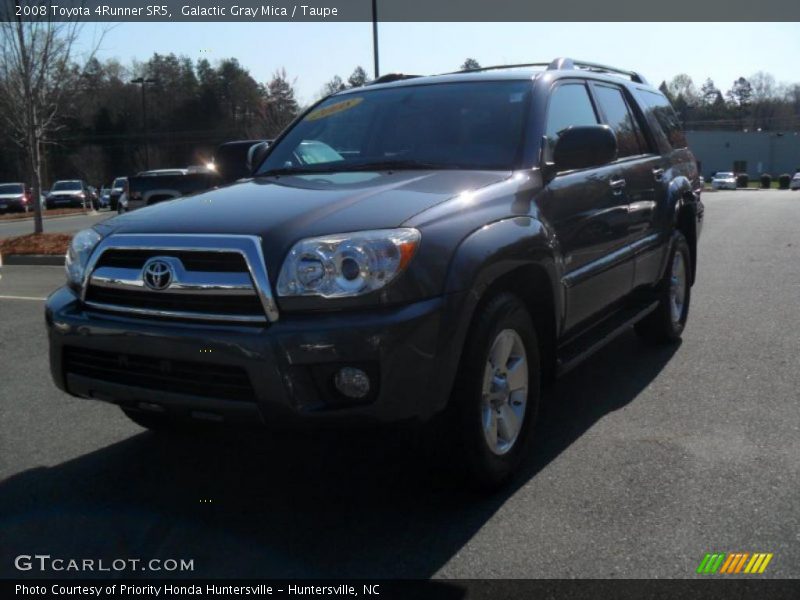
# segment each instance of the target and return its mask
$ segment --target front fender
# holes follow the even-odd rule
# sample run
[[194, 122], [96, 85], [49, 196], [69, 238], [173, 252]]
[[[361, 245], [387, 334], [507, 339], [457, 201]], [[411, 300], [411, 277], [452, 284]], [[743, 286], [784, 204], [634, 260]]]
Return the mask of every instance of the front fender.
[[551, 277], [551, 281], [559, 281], [556, 276], [555, 241], [552, 234], [542, 222], [530, 216], [518, 216], [494, 222], [475, 231], [465, 238], [457, 248], [448, 270], [444, 292], [466, 291], [479, 298], [495, 280], [516, 268], [536, 264], [543, 265]]
[[[450, 263], [445, 282], [445, 303], [440, 340], [441, 348], [440, 356], [446, 357], [442, 364], [440, 382], [444, 391], [450, 388], [460, 360], [461, 354], [474, 314], [487, 290], [502, 277], [519, 268], [535, 266], [544, 269], [551, 286], [545, 293], [551, 294], [557, 316], [562, 315], [563, 299], [558, 287], [561, 264], [556, 258], [555, 243], [552, 234], [543, 223], [529, 216], [519, 216], [501, 220], [484, 226], [468, 235], [458, 246]], [[525, 282], [520, 282], [521, 289]]]

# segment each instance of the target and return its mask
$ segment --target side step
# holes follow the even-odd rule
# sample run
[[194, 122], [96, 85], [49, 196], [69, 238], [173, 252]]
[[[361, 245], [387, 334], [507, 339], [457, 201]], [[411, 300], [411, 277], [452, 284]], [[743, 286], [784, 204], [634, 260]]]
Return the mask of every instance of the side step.
[[640, 320], [656, 309], [658, 305], [657, 300], [647, 304], [638, 304], [632, 307], [621, 309], [580, 335], [559, 348], [556, 369], [556, 375], [561, 376], [610, 342]]

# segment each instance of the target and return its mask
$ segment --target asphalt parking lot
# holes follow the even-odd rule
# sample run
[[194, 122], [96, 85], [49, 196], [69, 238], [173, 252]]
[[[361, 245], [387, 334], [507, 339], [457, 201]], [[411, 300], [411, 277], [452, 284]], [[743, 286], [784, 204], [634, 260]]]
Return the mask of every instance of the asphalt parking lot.
[[64, 396], [50, 381], [41, 297], [62, 283], [61, 267], [3, 267], [0, 276], [0, 576], [15, 576], [13, 556], [38, 553], [67, 557], [165, 557], [194, 559], [195, 576], [530, 578], [580, 577], [690, 578], [706, 552], [769, 552], [775, 555], [763, 577], [800, 577], [800, 207], [800, 194], [782, 191], [705, 193], [706, 219], [688, 326], [680, 346], [654, 348], [642, 344], [633, 333], [625, 335], [547, 390], [533, 450], [520, 477], [507, 489], [489, 497], [454, 491], [408, 451], [402, 432], [386, 434], [349, 431], [315, 437], [285, 433], [263, 440], [255, 433], [162, 439], [128, 422], [114, 406]]
[[[45, 211], [44, 231], [48, 233], [72, 233], [91, 226], [96, 223], [117, 215], [107, 210], [104, 210], [83, 215], [48, 217]], [[5, 238], [28, 234], [33, 232], [33, 219], [11, 219], [0, 221], [0, 240]]]

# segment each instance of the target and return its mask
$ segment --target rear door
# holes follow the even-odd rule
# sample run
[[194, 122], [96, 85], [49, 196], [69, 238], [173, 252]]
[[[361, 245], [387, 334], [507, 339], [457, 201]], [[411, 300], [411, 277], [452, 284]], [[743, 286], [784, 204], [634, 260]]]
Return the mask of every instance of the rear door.
[[[542, 194], [540, 208], [547, 221], [555, 230], [564, 262], [563, 282], [566, 301], [564, 330], [570, 330], [588, 322], [602, 314], [630, 291], [633, 277], [633, 263], [626, 249], [629, 235], [628, 205], [619, 164], [614, 163], [598, 167], [556, 173]], [[601, 120], [591, 98], [586, 82], [582, 80], [564, 80], [556, 83], [550, 94], [546, 120], [545, 155], [550, 154], [560, 132], [570, 126], [597, 125]]]
[[[591, 88], [603, 121], [615, 131], [618, 143], [618, 158], [616, 162], [627, 198], [627, 230], [626, 241], [635, 257], [635, 264], [640, 267], [648, 266], [652, 261], [647, 258], [655, 253], [662, 241], [658, 235], [658, 207], [663, 205], [667, 190], [665, 175], [668, 166], [658, 151], [654, 140], [644, 125], [643, 117], [636, 108], [634, 101], [623, 87], [603, 82], [593, 82]], [[634, 287], [649, 282], [653, 268], [637, 268], [634, 277]]]

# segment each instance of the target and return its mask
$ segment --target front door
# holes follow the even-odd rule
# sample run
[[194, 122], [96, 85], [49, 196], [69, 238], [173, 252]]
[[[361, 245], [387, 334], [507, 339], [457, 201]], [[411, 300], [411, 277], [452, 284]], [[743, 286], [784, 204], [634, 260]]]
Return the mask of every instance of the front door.
[[[599, 315], [611, 307], [630, 292], [633, 278], [633, 261], [627, 246], [629, 242], [628, 195], [622, 169], [619, 164], [614, 163], [600, 167], [555, 174], [543, 193], [540, 208], [547, 222], [554, 227], [564, 261], [562, 282], [564, 286], [566, 305], [564, 331], [571, 330]], [[595, 125], [601, 121], [591, 99], [585, 81], [568, 81], [558, 84], [552, 91], [548, 106], [546, 135], [548, 148], [552, 148], [558, 138], [558, 133], [570, 126]]]

